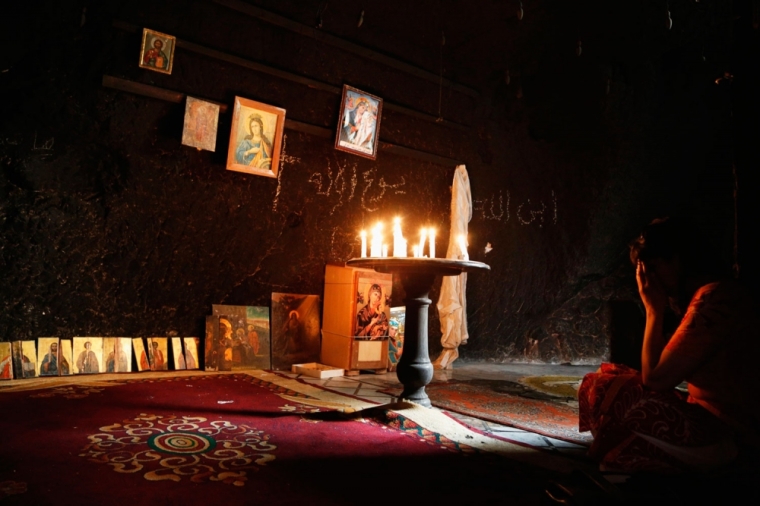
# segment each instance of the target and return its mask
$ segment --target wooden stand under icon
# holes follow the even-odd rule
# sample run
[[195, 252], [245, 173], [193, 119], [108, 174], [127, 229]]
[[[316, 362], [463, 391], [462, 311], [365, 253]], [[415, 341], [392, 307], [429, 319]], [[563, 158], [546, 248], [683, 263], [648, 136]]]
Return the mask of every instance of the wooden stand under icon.
[[[341, 265], [327, 264], [325, 272], [325, 285], [323, 303], [322, 338], [320, 363], [344, 369], [347, 376], [357, 375], [362, 371], [372, 371], [378, 374], [388, 372], [388, 335], [359, 336], [357, 329], [357, 314], [368, 301], [369, 297], [368, 293], [374, 285], [380, 286], [383, 299], [390, 298], [392, 287], [392, 275], [376, 272], [370, 269], [351, 268]], [[383, 312], [390, 323], [390, 304], [383, 301]]]

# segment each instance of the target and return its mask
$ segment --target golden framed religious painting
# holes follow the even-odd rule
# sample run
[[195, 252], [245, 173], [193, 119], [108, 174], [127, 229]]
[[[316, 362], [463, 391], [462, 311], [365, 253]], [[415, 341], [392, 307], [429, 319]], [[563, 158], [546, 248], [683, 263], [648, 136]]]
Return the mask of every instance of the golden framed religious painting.
[[240, 97], [235, 97], [227, 164], [226, 169], [230, 170], [269, 177], [277, 178], [279, 159], [282, 145], [284, 124], [286, 111], [283, 109]]
[[128, 337], [112, 337], [103, 339], [103, 355], [105, 367], [105, 372], [110, 373], [131, 372], [132, 360], [132, 340]]
[[0, 380], [5, 379], [9, 380], [14, 378], [13, 372], [12, 347], [11, 342], [0, 342]]
[[145, 28], [143, 32], [139, 66], [151, 70], [167, 74], [171, 74], [173, 65], [174, 51], [176, 44], [176, 38], [173, 36]]
[[340, 150], [375, 160], [377, 156], [380, 122], [382, 114], [382, 99], [344, 84], [342, 96], [340, 118], [336, 135], [335, 148]]
[[103, 337], [73, 337], [73, 357], [76, 357], [74, 365], [74, 374], [94, 374], [104, 372], [102, 365], [103, 359]]
[[62, 374], [66, 375], [70, 374], [70, 364], [64, 359], [62, 359], [61, 353], [59, 348], [61, 340], [57, 337], [42, 337], [37, 339], [38, 345], [38, 376], [58, 376]]

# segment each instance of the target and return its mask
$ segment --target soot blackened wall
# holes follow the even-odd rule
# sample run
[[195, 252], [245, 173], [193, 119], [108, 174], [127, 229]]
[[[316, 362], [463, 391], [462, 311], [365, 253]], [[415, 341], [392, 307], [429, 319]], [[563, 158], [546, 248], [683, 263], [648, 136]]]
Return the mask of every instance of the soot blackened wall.
[[[367, 7], [362, 28], [356, 26], [360, 9], [350, 2], [292, 2], [252, 1], [248, 3], [308, 26], [323, 22], [312, 34], [300, 34], [210, 0], [158, 2], [34, 2], [7, 19], [12, 37], [3, 52], [0, 197], [3, 283], [0, 299], [0, 335], [5, 341], [43, 336], [201, 334], [211, 303], [268, 305], [273, 292], [322, 294], [324, 264], [358, 256], [358, 230], [400, 214], [410, 237], [424, 224], [439, 229], [438, 254], [446, 251], [451, 183], [456, 161], [466, 164], [472, 184], [471, 258], [490, 264], [492, 272], [470, 275], [467, 297], [471, 339], [459, 354], [474, 359], [591, 362], [607, 357], [617, 302], [636, 303], [635, 283], [626, 261], [626, 244], [642, 225], [659, 214], [691, 214], [703, 219], [707, 230], [720, 239], [730, 262], [734, 214], [734, 165], [751, 164], [752, 150], [734, 150], [738, 139], [746, 145], [754, 132], [730, 116], [738, 99], [756, 108], [746, 87], [758, 77], [749, 70], [735, 80], [716, 83], [731, 55], [743, 62], [757, 54], [757, 36], [721, 2], [674, 5], [683, 15], [668, 32], [654, 4], [593, 2], [582, 9], [567, 2], [533, 2], [520, 22], [508, 4], [483, 1], [464, 12], [452, 2], [381, 3]], [[225, 171], [231, 111], [221, 114], [216, 152], [200, 151], [181, 145], [184, 105], [103, 87], [104, 74], [227, 104], [240, 96], [287, 109], [287, 118], [322, 128], [317, 135], [286, 128], [278, 179]], [[380, 136], [384, 142], [449, 159], [406, 156], [382, 148], [375, 161], [334, 150], [333, 135], [339, 118], [340, 88], [345, 82], [401, 107], [385, 107]], [[193, 43], [327, 84], [318, 88], [178, 47], [171, 76], [137, 68], [141, 27], [156, 29]], [[466, 89], [426, 79], [319, 40], [320, 33], [338, 36], [464, 85]], [[432, 309], [431, 348], [436, 353], [440, 334]], [[740, 52], [733, 43], [743, 33], [748, 41]], [[425, 113], [428, 119], [402, 111], [402, 107]], [[746, 120], [751, 106], [736, 115]]]

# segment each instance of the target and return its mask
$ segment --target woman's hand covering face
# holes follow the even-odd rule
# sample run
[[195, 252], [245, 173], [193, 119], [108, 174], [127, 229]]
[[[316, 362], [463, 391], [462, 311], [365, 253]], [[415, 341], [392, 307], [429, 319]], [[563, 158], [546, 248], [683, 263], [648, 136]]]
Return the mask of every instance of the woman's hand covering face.
[[638, 261], [636, 271], [637, 282], [640, 296], [647, 310], [656, 311], [663, 311], [668, 303], [668, 296], [662, 281], [657, 273], [655, 265], [651, 264], [648, 266], [643, 261]]

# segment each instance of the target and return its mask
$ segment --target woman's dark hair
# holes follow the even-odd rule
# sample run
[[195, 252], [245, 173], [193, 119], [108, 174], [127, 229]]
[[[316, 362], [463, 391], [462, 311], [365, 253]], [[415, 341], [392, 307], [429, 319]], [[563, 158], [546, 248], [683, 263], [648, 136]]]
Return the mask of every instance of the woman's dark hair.
[[699, 231], [694, 225], [686, 220], [678, 218], [658, 218], [645, 227], [639, 236], [630, 243], [630, 259], [634, 266], [640, 260], [644, 262], [654, 259], [670, 260], [677, 256], [685, 272], [695, 274], [709, 274], [716, 275], [725, 274], [725, 270], [715, 244], [712, 243], [706, 232]]

